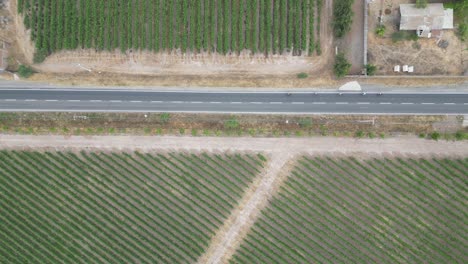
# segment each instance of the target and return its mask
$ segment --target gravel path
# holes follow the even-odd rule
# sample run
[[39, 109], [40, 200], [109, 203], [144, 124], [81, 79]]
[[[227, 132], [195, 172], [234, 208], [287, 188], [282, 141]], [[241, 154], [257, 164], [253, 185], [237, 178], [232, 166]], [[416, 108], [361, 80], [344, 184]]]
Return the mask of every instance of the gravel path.
[[436, 141], [421, 139], [414, 137], [403, 137], [383, 139], [364, 139], [323, 137], [301, 138], [266, 138], [206, 137], [152, 136], [44, 136], [18, 135], [0, 135], [0, 149], [11, 148], [54, 148], [58, 149], [71, 148], [85, 149], [92, 148], [123, 150], [133, 150], [137, 149], [141, 151], [165, 150], [224, 151], [242, 151], [276, 153], [288, 153], [292, 155], [299, 153], [342, 153], [347, 154], [360, 152], [382, 154], [386, 153], [417, 154], [434, 153], [452, 155], [468, 155], [468, 141], [455, 142], [447, 141]]
[[468, 156], [468, 142], [431, 141], [410, 137], [392, 138], [383, 140], [379, 139], [361, 139], [325, 137], [305, 138], [242, 138], [202, 137], [183, 137], [167, 136], [161, 137], [139, 136], [94, 136], [90, 137], [76, 136], [69, 137], [55, 136], [4, 135], [0, 135], [0, 149], [29, 149], [34, 148], [59, 149], [92, 149], [152, 151], [156, 150], [169, 151], [234, 151], [262, 152], [269, 157], [269, 164], [253, 182], [238, 205], [212, 239], [210, 247], [199, 259], [199, 263], [227, 263], [248, 232], [263, 208], [267, 205], [269, 200], [287, 176], [293, 157], [302, 154], [321, 154], [328, 153], [341, 155], [359, 153], [369, 156], [395, 154], [427, 155], [428, 154]]

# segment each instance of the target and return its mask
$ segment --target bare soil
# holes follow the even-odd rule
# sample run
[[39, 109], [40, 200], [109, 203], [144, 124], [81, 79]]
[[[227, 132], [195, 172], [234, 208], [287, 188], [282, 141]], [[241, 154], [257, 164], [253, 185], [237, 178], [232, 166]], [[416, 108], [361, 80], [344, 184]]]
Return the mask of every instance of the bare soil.
[[[414, 1], [402, 0], [378, 0], [369, 3], [368, 38], [368, 62], [377, 66], [377, 74], [382, 75], [395, 75], [399, 76], [418, 75], [444, 75], [459, 76], [468, 73], [468, 42], [463, 43], [456, 35], [456, 29], [452, 30], [444, 30], [441, 39], [433, 38], [429, 39], [425, 38], [420, 38], [416, 41], [407, 40], [394, 43], [391, 38], [392, 33], [397, 32], [400, 18], [399, 5], [403, 3], [414, 3]], [[396, 65], [407, 65], [414, 66], [414, 73], [395, 73], [392, 68]], [[376, 37], [375, 30], [379, 23], [379, 17], [382, 13], [382, 23], [386, 28], [386, 32], [384, 38]], [[444, 48], [438, 46], [444, 41], [448, 41], [448, 47]]]

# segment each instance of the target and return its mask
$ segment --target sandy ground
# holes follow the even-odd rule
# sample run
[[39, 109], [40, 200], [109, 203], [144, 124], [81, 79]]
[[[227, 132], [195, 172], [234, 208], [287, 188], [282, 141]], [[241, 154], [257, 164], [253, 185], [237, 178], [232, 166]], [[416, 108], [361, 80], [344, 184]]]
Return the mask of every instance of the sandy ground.
[[251, 228], [262, 209], [268, 205], [268, 199], [272, 197], [286, 177], [294, 157], [303, 154], [363, 155], [368, 156], [389, 155], [427, 155], [431, 154], [444, 155], [468, 156], [468, 142], [464, 141], [454, 142], [443, 141], [439, 142], [408, 137], [392, 138], [383, 140], [373, 139], [359, 139], [320, 137], [314, 138], [258, 138], [184, 137], [114, 136], [96, 136], [90, 137], [74, 136], [70, 137], [54, 136], [0, 135], [0, 149], [55, 149], [59, 150], [70, 149], [91, 149], [152, 151], [156, 150], [167, 151], [237, 151], [262, 152], [269, 157], [269, 162], [266, 168], [254, 181], [238, 205], [212, 239], [210, 246], [204, 255], [199, 259], [199, 263], [227, 263]]
[[[391, 37], [392, 33], [398, 31], [398, 25], [400, 20], [399, 5], [403, 3], [414, 3], [414, 1], [404, 0], [375, 0], [369, 4], [368, 59], [370, 63], [376, 65], [378, 69], [377, 74], [382, 75], [387, 75], [408, 76], [408, 73], [394, 73], [392, 68], [396, 65], [407, 65], [414, 66], [414, 73], [410, 75], [461, 75], [468, 74], [468, 42], [463, 43], [456, 35], [456, 29], [452, 30], [444, 30], [441, 39], [431, 38], [432, 39], [420, 38], [416, 41], [402, 41], [395, 43], [392, 42]], [[376, 37], [375, 30], [379, 23], [379, 17], [382, 13], [382, 23], [386, 28], [385, 37]], [[448, 47], [443, 48], [438, 45], [442, 41], [448, 42]]]
[[343, 51], [346, 55], [349, 61], [352, 65], [349, 75], [358, 75], [362, 74], [364, 62], [364, 0], [355, 0], [352, 8], [354, 13], [352, 26], [350, 31], [343, 39], [338, 41], [339, 50]]

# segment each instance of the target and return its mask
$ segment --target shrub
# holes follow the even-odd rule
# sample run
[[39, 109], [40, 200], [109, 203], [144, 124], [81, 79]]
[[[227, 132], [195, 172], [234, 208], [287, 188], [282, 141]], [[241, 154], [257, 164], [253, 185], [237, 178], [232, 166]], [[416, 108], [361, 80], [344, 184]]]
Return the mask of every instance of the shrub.
[[32, 68], [28, 66], [22, 65], [20, 65], [18, 71], [18, 75], [23, 78], [28, 78], [33, 75], [34, 72]]
[[301, 119], [300, 119], [298, 123], [300, 127], [305, 128], [310, 127], [312, 124], [312, 120], [308, 118], [303, 118]]
[[303, 72], [302, 72], [298, 74], [297, 73], [297, 78], [302, 79], [304, 79], [308, 77], [308, 74]]
[[227, 129], [237, 129], [239, 127], [239, 123], [237, 119], [233, 118], [230, 119], [225, 121], [224, 126]]
[[371, 139], [375, 138], [375, 133], [371, 132], [369, 132], [368, 135], [369, 138]]
[[439, 132], [433, 132], [430, 134], [430, 138], [437, 141], [438, 140], [439, 140], [441, 135], [440, 134]]
[[468, 139], [468, 133], [466, 133], [462, 131], [457, 131], [455, 134], [455, 139], [458, 140], [463, 140]]
[[366, 74], [370, 76], [375, 75], [375, 73], [377, 69], [377, 67], [375, 65], [371, 64], [366, 64], [365, 66], [366, 72]]
[[426, 8], [428, 3], [428, 0], [416, 0], [416, 7], [419, 8]]
[[364, 136], [364, 132], [360, 130], [356, 132], [355, 136], [358, 138], [362, 138]]
[[344, 54], [345, 53], [339, 53], [336, 57], [335, 59], [334, 70], [335, 75], [339, 78], [346, 76], [351, 68], [351, 65], [346, 58]]
[[339, 38], [343, 37], [350, 30], [353, 19], [354, 14], [352, 10], [352, 5], [355, 0], [341, 0], [339, 1], [334, 1], [333, 6], [333, 28], [335, 36]]
[[468, 24], [466, 23], [460, 23], [459, 27], [458, 28], [458, 34], [460, 38], [463, 42], [468, 40]]
[[421, 133], [417, 136], [419, 136], [419, 138], [425, 138], [426, 136], [426, 134], [425, 133]]
[[379, 25], [376, 29], [376, 35], [380, 37], [384, 37], [386, 30], [385, 26], [383, 25]]
[[394, 32], [391, 36], [393, 42], [396, 42], [406, 40], [412, 40], [417, 41], [418, 39], [418, 38], [417, 34], [413, 31], [396, 31], [398, 32]]
[[42, 63], [46, 58], [49, 54], [46, 50], [45, 50], [39, 49], [41, 50], [37, 50], [34, 54], [33, 61], [35, 63]]
[[160, 121], [164, 124], [168, 122], [169, 122], [170, 118], [170, 114], [168, 113], [162, 113], [160, 116]]

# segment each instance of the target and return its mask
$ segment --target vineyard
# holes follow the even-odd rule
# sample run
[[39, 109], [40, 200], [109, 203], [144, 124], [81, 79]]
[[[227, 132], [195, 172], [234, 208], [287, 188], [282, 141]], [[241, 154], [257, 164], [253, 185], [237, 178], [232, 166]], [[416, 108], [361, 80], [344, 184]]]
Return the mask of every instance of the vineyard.
[[232, 259], [231, 263], [466, 263], [468, 259], [467, 249], [468, 189], [468, 159], [424, 158], [409, 157], [401, 158], [358, 159], [354, 158], [302, 157], [297, 163], [292, 173], [260, 217]]
[[318, 45], [315, 35], [314, 17], [316, 12], [315, 7], [321, 5], [321, 0], [143, 0], [110, 0], [106, 1], [92, 0], [46, 0], [42, 1], [30, 0], [18, 0], [18, 12], [24, 15], [24, 25], [29, 28], [39, 54], [47, 55], [60, 50], [89, 49], [113, 51], [119, 49], [123, 52], [134, 50], [147, 50], [155, 52], [215, 52], [223, 54], [238, 54], [246, 49], [254, 53], [273, 54], [282, 54], [287, 51], [294, 55], [311, 55]]
[[206, 249], [211, 237], [237, 204], [244, 191], [264, 165], [265, 158], [260, 155], [232, 154], [147, 153], [62, 152], [0, 151], [0, 223], [0, 263], [193, 263]]

